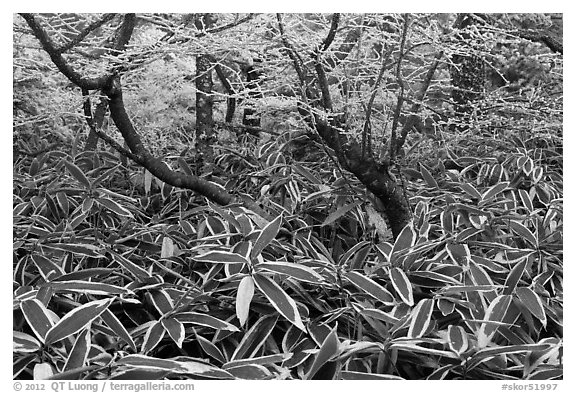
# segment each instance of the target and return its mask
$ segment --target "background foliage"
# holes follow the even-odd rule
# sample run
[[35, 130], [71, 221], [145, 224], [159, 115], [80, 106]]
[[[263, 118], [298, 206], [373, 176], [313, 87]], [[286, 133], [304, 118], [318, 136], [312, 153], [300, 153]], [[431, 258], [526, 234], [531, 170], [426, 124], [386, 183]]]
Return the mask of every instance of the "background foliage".
[[[80, 91], [58, 72], [22, 18], [14, 16], [13, 247], [13, 378], [100, 379], [553, 379], [562, 378], [563, 234], [562, 56], [540, 43], [511, 33], [554, 26], [551, 15], [492, 15], [495, 23], [464, 30], [453, 27], [456, 15], [413, 15], [407, 52], [400, 51], [403, 19], [397, 15], [346, 15], [334, 45], [342, 45], [348, 32], [364, 25], [355, 47], [331, 74], [334, 103], [349, 121], [345, 134], [359, 141], [366, 136], [365, 119], [372, 117], [368, 147], [381, 162], [388, 160], [393, 125], [416, 113], [419, 119], [390, 172], [409, 202], [413, 220], [395, 237], [381, 208], [359, 180], [341, 167], [332, 149], [307, 128], [298, 111], [299, 81], [283, 48], [274, 15], [257, 15], [230, 29], [198, 36], [191, 23], [194, 15], [141, 15], [124, 58], [97, 52], [105, 38], [113, 34], [117, 25], [103, 25], [71, 51], [68, 59], [86, 72], [97, 74], [116, 61], [132, 65], [121, 78], [127, 110], [147, 147], [177, 172], [199, 175], [235, 194], [247, 196], [268, 214], [264, 217], [238, 203], [221, 206], [189, 190], [171, 186], [102, 143], [97, 151], [83, 151], [87, 130]], [[229, 94], [216, 78], [213, 94], [216, 137], [213, 170], [207, 171], [195, 162], [196, 92], [193, 81], [196, 56], [209, 52], [227, 71], [241, 109], [251, 102], [261, 118], [261, 137], [239, 132], [240, 110], [231, 123], [224, 122]], [[486, 66], [483, 90], [469, 114], [457, 113], [452, 96], [451, 68], [458, 53], [479, 55]], [[301, 54], [323, 40], [330, 27], [330, 14], [283, 15], [287, 37]], [[242, 67], [259, 57], [264, 76], [259, 88], [263, 97], [249, 96]], [[42, 15], [55, 38], [67, 43], [65, 15]], [[443, 55], [424, 98], [419, 96], [427, 73], [439, 50]], [[167, 28], [180, 33], [180, 42], [156, 44]], [[123, 139], [107, 116], [101, 129], [118, 141]], [[71, 20], [89, 23], [102, 15], [73, 15]], [[236, 14], [217, 15], [221, 25], [239, 20]], [[400, 94], [406, 102], [399, 117], [394, 115]], [[90, 94], [97, 103], [99, 91]]]

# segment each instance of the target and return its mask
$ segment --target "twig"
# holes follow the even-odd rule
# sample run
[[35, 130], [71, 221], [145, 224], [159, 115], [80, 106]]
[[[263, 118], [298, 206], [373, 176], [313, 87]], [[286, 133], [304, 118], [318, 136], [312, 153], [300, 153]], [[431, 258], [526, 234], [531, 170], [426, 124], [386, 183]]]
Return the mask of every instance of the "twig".
[[[388, 68], [387, 63], [391, 55], [392, 51], [388, 51], [387, 56], [383, 56], [383, 53], [381, 54], [382, 58], [382, 64], [370, 98], [365, 110], [365, 119], [363, 131], [362, 136], [362, 158], [364, 158], [367, 151], [371, 151], [371, 115], [374, 101], [378, 91], [378, 88], [382, 80], [384, 73]], [[382, 52], [385, 50], [383, 45]]]
[[114, 13], [108, 13], [104, 15], [103, 14], [102, 18], [92, 23], [83, 29], [77, 36], [67, 43], [56, 49], [56, 51], [62, 54], [69, 50], [78, 44], [92, 32], [114, 18], [117, 15]]

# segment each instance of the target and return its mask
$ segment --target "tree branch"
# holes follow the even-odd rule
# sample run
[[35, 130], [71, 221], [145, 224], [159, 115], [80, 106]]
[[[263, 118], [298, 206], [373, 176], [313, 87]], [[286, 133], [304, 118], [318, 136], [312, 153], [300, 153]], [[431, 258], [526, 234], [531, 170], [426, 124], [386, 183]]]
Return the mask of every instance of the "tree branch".
[[376, 82], [374, 83], [373, 90], [365, 110], [365, 119], [362, 136], [362, 155], [363, 159], [366, 155], [366, 151], [370, 152], [371, 148], [371, 116], [373, 104], [377, 94], [379, 86], [383, 78], [384, 73], [388, 68], [387, 63], [392, 52], [389, 50], [386, 57], [381, 53], [382, 59], [382, 63]]
[[392, 128], [391, 127], [390, 150], [390, 161], [394, 162], [396, 155], [399, 150], [397, 147], [397, 136], [396, 132], [398, 125], [402, 107], [404, 100], [404, 82], [402, 76], [402, 63], [404, 56], [404, 52], [407, 35], [408, 32], [409, 20], [408, 14], [404, 14], [403, 18], [404, 20], [398, 58], [396, 73], [396, 78], [399, 85], [399, 89], [397, 103], [394, 114]]
[[36, 37], [40, 42], [43, 48], [48, 54], [53, 62], [63, 75], [76, 85], [84, 89], [90, 90], [94, 90], [102, 88], [110, 78], [110, 75], [105, 75], [95, 78], [86, 78], [72, 68], [67, 62], [58, 50], [46, 31], [36, 19], [34, 15], [24, 13], [20, 15], [24, 18]]
[[417, 123], [419, 121], [420, 117], [414, 113], [419, 111], [422, 105], [422, 102], [428, 90], [436, 70], [443, 55], [443, 51], [436, 54], [434, 61], [428, 70], [420, 89], [410, 110], [410, 114], [404, 124], [396, 144], [396, 155], [405, 142], [408, 134]]
[[334, 13], [332, 17], [331, 26], [327, 36], [323, 42], [320, 47], [320, 51], [322, 52], [327, 50], [333, 41], [335, 37], [337, 29], [339, 24], [340, 18], [340, 14], [338, 13]]
[[86, 27], [75, 37], [67, 43], [56, 49], [56, 51], [62, 54], [69, 50], [78, 44], [92, 32], [114, 18], [117, 15], [114, 13], [108, 13], [103, 15], [100, 19], [92, 23]]

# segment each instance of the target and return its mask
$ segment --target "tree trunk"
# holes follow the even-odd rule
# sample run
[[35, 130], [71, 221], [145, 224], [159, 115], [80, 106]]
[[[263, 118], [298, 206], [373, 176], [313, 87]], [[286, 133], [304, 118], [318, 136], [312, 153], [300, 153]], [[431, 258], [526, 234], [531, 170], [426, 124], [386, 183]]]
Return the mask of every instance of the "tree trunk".
[[[254, 64], [250, 64], [245, 70], [247, 77], [247, 83], [248, 97], [247, 104], [244, 110], [243, 119], [242, 124], [249, 127], [255, 127], [259, 128], [261, 124], [261, 118], [259, 113], [257, 112], [256, 107], [255, 99], [262, 98], [262, 94], [259, 88], [259, 85], [261, 81], [262, 72], [255, 67]], [[259, 59], [254, 59], [254, 62], [259, 62]]]
[[[452, 94], [456, 115], [461, 118], [467, 118], [473, 112], [476, 102], [482, 98], [486, 79], [484, 62], [482, 58], [472, 52], [465, 55], [457, 54], [452, 57], [453, 65], [450, 70], [453, 89]], [[475, 24], [474, 16], [470, 14], [459, 14], [454, 28], [460, 29], [464, 29]], [[464, 31], [459, 34], [462, 43], [470, 43], [472, 39], [471, 35]], [[462, 125], [466, 122], [458, 122]]]
[[196, 139], [196, 145], [197, 161], [202, 164], [213, 162], [213, 151], [212, 146], [215, 140], [214, 131], [213, 106], [212, 92], [213, 88], [213, 83], [211, 71], [211, 63], [208, 56], [201, 55], [197, 57], [196, 64], [196, 129], [195, 133]]
[[[196, 127], [195, 134], [196, 140], [195, 144], [196, 154], [196, 160], [199, 170], [205, 165], [213, 162], [214, 158], [213, 145], [216, 139], [214, 133], [213, 102], [212, 91], [213, 93], [212, 67], [210, 55], [198, 55], [196, 59], [196, 77], [195, 81], [196, 91]], [[210, 14], [203, 14], [200, 18], [196, 20], [196, 26], [200, 29], [206, 30], [217, 20]]]

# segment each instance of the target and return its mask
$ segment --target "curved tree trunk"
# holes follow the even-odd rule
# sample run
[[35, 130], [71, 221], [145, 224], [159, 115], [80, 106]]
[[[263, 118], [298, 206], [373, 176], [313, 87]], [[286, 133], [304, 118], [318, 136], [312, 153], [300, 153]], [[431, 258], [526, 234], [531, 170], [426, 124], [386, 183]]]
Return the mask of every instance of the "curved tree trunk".
[[[299, 104], [299, 111], [311, 128], [315, 129], [326, 144], [334, 151], [338, 161], [342, 168], [350, 172], [380, 201], [394, 238], [400, 234], [403, 228], [412, 221], [412, 213], [402, 185], [395, 178], [390, 175], [388, 164], [377, 162], [373, 157], [372, 152], [363, 151], [361, 144], [349, 135], [339, 132], [347, 127], [343, 116], [332, 116], [334, 111], [326, 71], [326, 67], [321, 55], [328, 49], [334, 38], [338, 26], [339, 18], [338, 14], [334, 14], [330, 31], [314, 56], [316, 60], [314, 65], [315, 77], [307, 69], [302, 59], [292, 46], [285, 36], [281, 15], [277, 16], [283, 43], [298, 75], [305, 94], [305, 99], [309, 105]], [[309, 110], [309, 106], [317, 107], [327, 115], [325, 119]]]
[[[122, 51], [124, 51], [131, 38], [135, 25], [136, 18], [134, 13], [125, 15], [121, 25], [117, 30], [112, 44], [108, 51], [117, 54]], [[107, 101], [103, 98], [97, 106], [94, 115], [94, 120], [98, 129], [100, 129], [104, 121], [107, 109]], [[99, 137], [93, 129], [89, 129], [89, 134], [83, 151], [96, 151]]]

